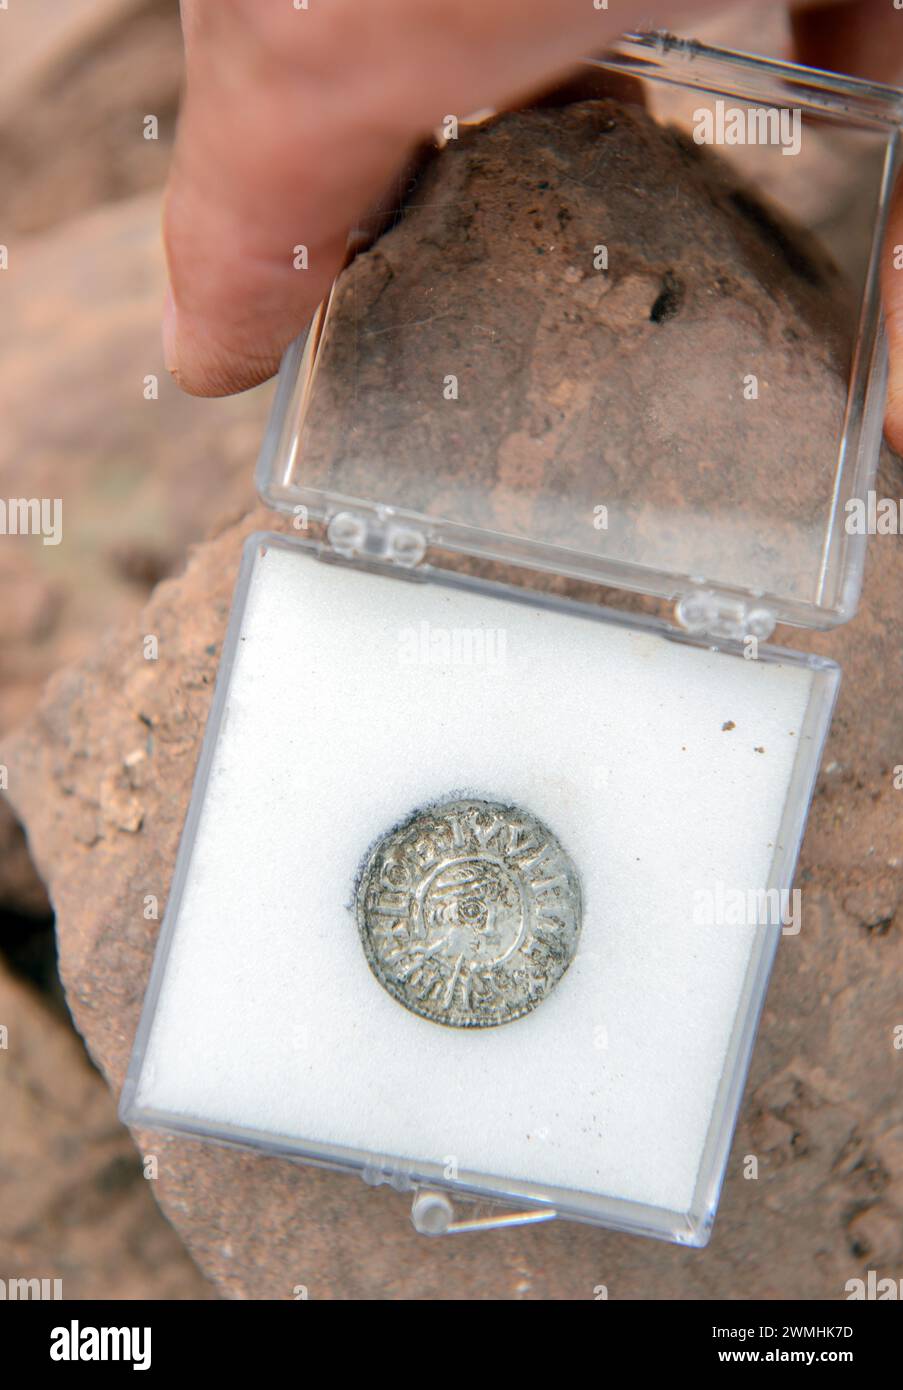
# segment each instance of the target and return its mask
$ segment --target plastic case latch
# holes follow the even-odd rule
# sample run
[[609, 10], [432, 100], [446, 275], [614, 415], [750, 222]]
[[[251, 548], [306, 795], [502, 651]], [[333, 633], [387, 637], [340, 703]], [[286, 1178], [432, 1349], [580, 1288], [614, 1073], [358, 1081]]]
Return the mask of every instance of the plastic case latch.
[[557, 1212], [551, 1208], [520, 1209], [508, 1207], [499, 1202], [469, 1200], [464, 1203], [462, 1212], [458, 1215], [452, 1202], [446, 1193], [433, 1189], [419, 1189], [413, 1197], [411, 1215], [412, 1223], [419, 1234], [434, 1236], [488, 1230], [546, 1222], [556, 1218]]

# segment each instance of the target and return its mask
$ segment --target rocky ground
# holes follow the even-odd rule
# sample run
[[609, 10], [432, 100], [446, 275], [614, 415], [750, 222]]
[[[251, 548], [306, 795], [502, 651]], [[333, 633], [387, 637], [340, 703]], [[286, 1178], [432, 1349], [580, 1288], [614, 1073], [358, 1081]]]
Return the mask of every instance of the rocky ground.
[[4, 1195], [0, 1203], [0, 1278], [32, 1277], [62, 1280], [63, 1298], [206, 1298], [214, 1295], [186, 1255], [177, 1235], [161, 1219], [129, 1136], [118, 1123], [114, 1100], [66, 1020], [56, 1016], [34, 990], [0, 965], [0, 1016], [9, 1035], [0, 1070], [0, 1113], [3, 1117], [2, 1178]]
[[[901, 741], [903, 557], [896, 536], [872, 540], [860, 617], [831, 636], [783, 632], [778, 639], [836, 657], [846, 674], [799, 867], [805, 925], [779, 952], [715, 1235], [707, 1252], [689, 1252], [584, 1228], [552, 1226], [431, 1243], [411, 1232], [405, 1198], [346, 1177], [148, 1134], [137, 1135], [140, 1157], [117, 1120], [107, 1085], [119, 1094], [158, 927], [143, 915], [145, 894], [165, 897], [216, 671], [242, 537], [273, 519], [253, 506], [252, 467], [270, 396], [267, 388], [232, 401], [198, 402], [179, 396], [163, 373], [157, 338], [162, 283], [157, 194], [169, 148], [179, 75], [175, 4], [164, 0], [72, 0], [63, 23], [53, 0], [34, 0], [2, 17], [19, 25], [15, 63], [0, 48], [0, 198], [10, 251], [5, 321], [17, 327], [0, 345], [0, 497], [30, 492], [63, 499], [65, 544], [53, 547], [7, 538], [0, 549], [0, 761], [9, 768], [9, 800], [0, 803], [0, 942], [11, 968], [0, 968], [0, 1023], [8, 1028], [8, 1048], [0, 1053], [0, 1276], [62, 1276], [70, 1297], [291, 1297], [299, 1284], [320, 1298], [589, 1298], [602, 1282], [614, 1297], [842, 1298], [846, 1280], [870, 1268], [899, 1277], [903, 1260], [903, 1111], [893, 1031], [901, 1014], [901, 794], [892, 787]], [[57, 914], [60, 966], [69, 1008], [97, 1071], [67, 1021], [49, 949], [47, 890]], [[903, 497], [900, 464], [885, 457], [879, 493]], [[781, 37], [758, 22], [745, 45], [762, 49]], [[743, 1180], [741, 1160], [751, 1152], [761, 1159], [757, 1182]], [[158, 113], [160, 140], [143, 140], [142, 120]], [[144, 661], [143, 637], [158, 635], [160, 660]], [[158, 1177], [146, 1182], [141, 1158], [157, 1159]], [[196, 1263], [191, 1261], [150, 1198], [152, 1193]]]
[[[0, 734], [27, 719], [49, 674], [92, 649], [109, 627], [135, 618], [157, 580], [179, 568], [189, 545], [222, 521], [242, 515], [253, 502], [252, 463], [269, 402], [267, 390], [217, 404], [188, 400], [170, 386], [159, 348], [159, 314], [165, 282], [159, 236], [159, 190], [169, 156], [181, 68], [176, 0], [34, 0], [3, 13], [0, 52], [0, 213], [11, 266], [4, 276], [4, 333], [0, 347], [0, 496], [38, 495], [62, 500], [63, 544], [45, 547], [33, 537], [4, 537], [0, 550]], [[56, 1046], [51, 1065], [62, 1096], [70, 1086], [85, 1104], [61, 1109], [28, 1078], [48, 1034], [47, 1003], [59, 998], [49, 900], [9, 801], [0, 797], [0, 947], [20, 978], [4, 977], [1, 1023], [15, 1007], [16, 1030], [0, 1074], [4, 1142], [0, 1152], [0, 1278], [28, 1273], [66, 1226], [66, 1289], [74, 1296], [207, 1296], [207, 1284], [168, 1233], [143, 1180], [104, 1083], [74, 1039]], [[84, 1159], [66, 1159], [64, 1149], [79, 1149], [78, 1116], [90, 1110], [103, 1125], [104, 1152], [96, 1161], [86, 1129]], [[107, 1204], [104, 1153], [121, 1167], [121, 1197]], [[158, 141], [143, 139], [144, 116], [158, 115]], [[40, 1168], [28, 1160], [29, 1144], [47, 1149]], [[35, 1099], [30, 1110], [13, 1101], [22, 1088]]]
[[[150, 1134], [138, 1135], [141, 1150], [161, 1164], [155, 1194], [203, 1270], [228, 1296], [288, 1298], [299, 1283], [321, 1298], [582, 1298], [603, 1282], [613, 1297], [841, 1298], [846, 1281], [871, 1267], [894, 1274], [903, 1258], [903, 1112], [893, 1030], [899, 1022], [903, 940], [900, 928], [901, 799], [891, 779], [899, 751], [903, 650], [903, 555], [891, 536], [874, 543], [861, 617], [831, 637], [783, 633], [785, 640], [837, 656], [847, 672], [801, 858], [803, 931], [781, 945], [713, 1241], [705, 1252], [689, 1252], [579, 1227], [549, 1227], [433, 1243], [415, 1235], [407, 1222], [407, 1198], [346, 1177]], [[35, 859], [48, 880], [61, 923], [61, 966], [76, 1023], [115, 1092], [121, 1086], [158, 928], [142, 914], [145, 894], [165, 896], [216, 672], [241, 540], [272, 520], [260, 510], [195, 551], [184, 576], [161, 583], [140, 618], [120, 630], [92, 658], [52, 678], [39, 714], [7, 748], [15, 804], [29, 827]], [[888, 458], [881, 487], [903, 490], [902, 470]], [[160, 660], [143, 660], [142, 634], [159, 635]], [[759, 1180], [746, 1182], [741, 1171], [745, 1154], [759, 1156]]]

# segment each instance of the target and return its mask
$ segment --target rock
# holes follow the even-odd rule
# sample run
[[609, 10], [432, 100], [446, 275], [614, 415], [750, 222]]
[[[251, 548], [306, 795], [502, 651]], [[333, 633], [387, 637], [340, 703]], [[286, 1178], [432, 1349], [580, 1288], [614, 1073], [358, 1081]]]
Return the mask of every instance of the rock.
[[160, 1220], [135, 1150], [117, 1120], [114, 1104], [105, 1083], [88, 1062], [80, 1044], [67, 1025], [50, 1014], [39, 997], [0, 966], [0, 1093], [4, 1140], [0, 1157], [0, 1280], [28, 1278], [61, 1279], [64, 1299], [207, 1299], [214, 1292], [192, 1264], [174, 1234]]
[[8, 6], [4, 14], [4, 44], [0, 51], [0, 81], [2, 88], [0, 115], [5, 114], [7, 106], [19, 105], [28, 91], [33, 91], [45, 71], [64, 58], [74, 56], [99, 33], [118, 23], [143, 5], [144, 0], [70, 0], [64, 10], [53, 0], [29, 0], [29, 4]]
[[[797, 878], [803, 893], [803, 930], [780, 949], [713, 1242], [701, 1256], [582, 1227], [549, 1226], [451, 1241], [427, 1241], [409, 1228], [408, 1198], [338, 1175], [216, 1147], [140, 1134], [139, 1145], [161, 1163], [155, 1194], [201, 1267], [230, 1298], [291, 1298], [300, 1284], [315, 1298], [592, 1298], [595, 1286], [605, 1282], [612, 1298], [707, 1298], [730, 1290], [733, 1296], [836, 1299], [879, 1252], [889, 1275], [900, 1265], [891, 1234], [902, 1231], [903, 1158], [899, 1052], [894, 1051], [903, 945], [898, 911], [884, 934], [868, 933], [844, 905], [852, 872], [873, 876], [886, 903], [900, 887], [901, 800], [889, 780], [898, 748], [902, 634], [903, 555], [891, 536], [873, 541], [861, 616], [832, 635], [792, 633], [795, 643], [835, 655], [847, 668], [825, 762], [846, 768], [840, 783], [822, 775]], [[122, 1083], [158, 928], [143, 917], [144, 894], [158, 894], [162, 911], [210, 698], [242, 539], [269, 521], [260, 511], [194, 551], [185, 576], [160, 584], [143, 614], [91, 659], [53, 679], [39, 715], [6, 749], [13, 800], [28, 826], [37, 861], [49, 880], [60, 923], [61, 968], [76, 1021], [114, 1090]], [[109, 779], [140, 796], [142, 816], [138, 829], [121, 828], [102, 816], [102, 789]], [[160, 635], [160, 660], [144, 661], [140, 636], [148, 630]], [[903, 489], [899, 465], [887, 458], [881, 487]], [[756, 1181], [743, 1179], [744, 1157], [760, 1160]]]
[[901, 1252], [900, 1213], [878, 1207], [867, 1207], [851, 1218], [847, 1230], [854, 1254], [867, 1257], [871, 1268], [892, 1269], [898, 1267]]
[[[779, 953], [713, 1242], [701, 1255], [583, 1227], [550, 1225], [449, 1241], [418, 1238], [408, 1224], [408, 1198], [343, 1176], [251, 1154], [139, 1133], [140, 1150], [160, 1163], [155, 1194], [205, 1273], [231, 1298], [293, 1298], [301, 1285], [313, 1298], [588, 1298], [604, 1283], [611, 1298], [843, 1298], [846, 1280], [865, 1271], [875, 1250], [894, 1273], [893, 1231], [901, 1229], [900, 1054], [893, 1046], [903, 949], [899, 915], [902, 801], [892, 784], [899, 760], [899, 692], [903, 678], [903, 553], [895, 536], [873, 540], [861, 615], [831, 635], [791, 632], [783, 640], [840, 659], [847, 671], [800, 864], [804, 927]], [[130, 609], [108, 641], [51, 680], [39, 711], [0, 751], [10, 770], [10, 791], [58, 913], [61, 967], [75, 1021], [115, 1091], [121, 1086], [152, 958], [158, 921], [144, 913], [148, 897], [165, 902], [220, 653], [242, 539], [268, 521], [261, 510], [195, 548], [184, 575], [161, 582], [140, 614]], [[573, 299], [589, 333], [635, 336], [614, 370], [625, 403], [646, 370], [639, 348], [674, 330], [674, 343], [722, 343], [729, 358], [728, 319], [743, 298], [750, 333], [764, 332], [781, 372], [788, 362], [783, 330], [797, 320], [808, 349], [804, 424], [818, 432], [836, 402], [839, 339], [825, 290], [835, 274], [804, 244], [821, 289], [784, 259], [765, 302], [754, 270], [770, 227], [739, 207], [720, 207], [714, 222], [733, 247], [728, 294], [712, 297], [714, 324], [689, 317], [706, 287], [699, 265], [684, 264], [678, 242], [668, 263], [652, 264], [641, 243], [656, 200], [634, 196], [620, 226], [639, 229], [635, 262], [605, 288], [570, 256], [560, 259], [561, 291], [548, 268], [538, 309], [525, 290], [512, 307], [536, 332], [515, 338], [513, 350], [528, 380], [527, 399], [512, 413], [497, 408], [505, 367], [495, 366], [494, 393], [474, 370], [466, 381], [490, 409], [475, 459], [440, 433], [448, 423], [409, 397], [412, 444], [384, 457], [388, 485], [431, 503], [450, 487], [466, 506], [477, 461], [489, 470], [494, 506], [519, 505], [536, 520], [535, 496], [549, 500], [550, 527], [567, 521], [552, 495], [548, 438], [569, 447], [561, 422], [544, 441], [537, 413], [551, 390], [565, 419], [576, 421], [586, 363], [578, 334], [567, 345], [551, 324]], [[472, 240], [462, 213], [460, 246], [448, 244], [453, 270], [434, 280], [453, 326], [485, 321], [492, 304], [481, 278], [486, 255], [500, 255], [485, 236]], [[401, 224], [355, 269], [364, 306], [398, 326], [397, 288], [416, 295], [419, 282], [405, 265]], [[636, 113], [597, 138], [625, 141], [611, 175], [642, 188], [664, 157], [664, 140]], [[574, 191], [574, 206], [549, 197], [525, 232], [512, 229], [505, 248], [532, 256], [558, 234], [558, 209], [570, 207], [561, 236], [596, 236], [589, 210]], [[421, 384], [441, 362], [396, 343], [394, 353], [374, 352], [367, 426], [377, 429], [387, 373], [416, 368]], [[307, 459], [313, 476], [354, 475], [358, 442], [342, 432], [342, 462], [329, 453], [337, 419], [319, 406], [320, 458]], [[501, 217], [509, 168], [525, 158], [511, 141], [487, 160], [487, 188]], [[775, 474], [753, 461], [718, 484], [773, 501]], [[719, 199], [710, 165], [672, 141], [669, 159], [685, 160], [701, 199]], [[681, 477], [655, 473], [660, 497], [677, 496], [699, 459], [689, 434]], [[549, 164], [563, 158], [574, 129], [539, 126]], [[885, 456], [879, 487], [887, 496], [903, 496], [900, 464]], [[796, 506], [816, 482], [779, 473]], [[457, 170], [472, 169], [474, 142], [467, 137]], [[429, 464], [448, 470], [438, 482], [421, 467], [430, 449]], [[146, 635], [157, 640], [157, 659], [146, 660]], [[746, 1156], [758, 1158], [757, 1177], [746, 1177]], [[617, 473], [625, 489], [641, 483]]]
[[[158, 194], [131, 196], [164, 180], [182, 65], [176, 0], [31, 0], [0, 15], [0, 238], [9, 249], [9, 269], [2, 274], [5, 332], [0, 343], [0, 498], [37, 495], [62, 501], [63, 542], [45, 547], [38, 536], [3, 536], [0, 542], [0, 730], [6, 731], [32, 714], [47, 675], [95, 647], [108, 625], [133, 622], [156, 580], [178, 568], [190, 543], [245, 512], [253, 500], [252, 463], [268, 408], [269, 387], [223, 403], [190, 401], [173, 387], [162, 365], [159, 325], [164, 283]], [[86, 1103], [49, 1116], [0, 1094], [6, 1152], [21, 1155], [24, 1174], [4, 1172], [0, 1248], [3, 1278], [56, 1247], [72, 1297], [207, 1297], [209, 1289], [180, 1252], [150, 1199], [104, 1086], [73, 1042], [71, 1055], [89, 1078], [72, 1086]], [[52, 951], [42, 955], [50, 904], [9, 801], [0, 796], [0, 948], [41, 966], [41, 982], [52, 991]], [[92, 805], [77, 804], [69, 822], [74, 842], [86, 850], [105, 828], [136, 835], [142, 814], [133, 763], [112, 769]], [[45, 1236], [16, 1224], [20, 1185], [46, 1223]], [[144, 115], [159, 116], [159, 140], [143, 139]], [[64, 1054], [64, 1024], [58, 1023], [49, 1060]], [[71, 1158], [72, 1173], [54, 1158], [65, 1146], [85, 1159]], [[31, 1177], [29, 1145], [48, 1154]], [[98, 1154], [94, 1127], [102, 1110], [105, 1148]], [[96, 199], [118, 200], [100, 211], [87, 211]], [[122, 1194], [102, 1195], [110, 1183], [121, 1183]]]
[[5, 446], [0, 457], [0, 499], [19, 497], [26, 478], [30, 495], [61, 500], [61, 543], [44, 545], [41, 535], [4, 536], [0, 545], [0, 620], [4, 634], [0, 695], [0, 730], [11, 728], [28, 715], [48, 674], [91, 648], [110, 624], [134, 619], [154, 582], [179, 567], [188, 546], [213, 528], [240, 517], [253, 502], [253, 461], [269, 406], [270, 386], [216, 403], [191, 399], [176, 390], [162, 364], [159, 322], [165, 282], [157, 195], [148, 195], [94, 212], [42, 237], [13, 241], [4, 286], [6, 320], [13, 328], [0, 343], [0, 408]]
[[[0, 731], [27, 717], [48, 674], [86, 651], [110, 623], [133, 616], [156, 581], [179, 566], [188, 545], [222, 520], [239, 518], [254, 501], [249, 463], [257, 447], [270, 396], [267, 388], [227, 402], [190, 401], [175, 389], [162, 365], [159, 324], [165, 284], [158, 195], [133, 196], [164, 182], [183, 64], [177, 0], [71, 0], [64, 8], [49, 0], [33, 0], [3, 13], [0, 58], [0, 219], [10, 264], [3, 277], [6, 332], [0, 344], [0, 499], [20, 497], [27, 478], [30, 494], [62, 501], [62, 544], [44, 546], [39, 537], [4, 536], [0, 550], [0, 620], [4, 634], [0, 682]], [[144, 139], [144, 116], [158, 116], [158, 140]]]
[[[859, 284], [866, 272], [870, 248], [875, 192], [881, 177], [882, 143], [863, 138], [863, 130], [845, 131], [832, 122], [807, 121], [799, 153], [789, 162], [764, 145], [724, 148], [718, 152], [737, 166], [738, 176], [750, 180], [787, 215], [814, 231], [852, 281]], [[798, 63], [802, 56], [792, 41], [790, 17], [799, 18], [800, 9], [771, 1], [754, 6], [719, 6], [694, 21], [693, 35], [701, 44]], [[699, 100], [697, 92], [664, 83], [650, 85], [648, 106], [657, 119], [676, 124], [689, 134], [694, 129]]]
[[[13, 4], [4, 16], [4, 50], [12, 60], [8, 66], [0, 58], [0, 193], [5, 243], [13, 235], [45, 230], [100, 204], [129, 197], [163, 183], [171, 150], [183, 63], [177, 0], [68, 0], [64, 9], [45, 0], [30, 0], [28, 5]], [[145, 138], [145, 117], [151, 115], [158, 121], [153, 139]]]
[[[715, 581], [812, 599], [824, 535], [814, 521], [827, 507], [826, 462], [834, 458], [843, 417], [854, 316], [842, 276], [818, 244], [743, 186], [731, 165], [633, 105], [594, 99], [562, 108], [518, 112], [462, 131], [420, 174], [401, 220], [356, 259], [338, 283], [325, 329], [300, 456], [303, 482], [351, 496], [371, 497], [433, 515]], [[593, 527], [595, 507], [607, 507], [607, 526]], [[371, 466], [374, 449], [382, 460], [377, 483]]]

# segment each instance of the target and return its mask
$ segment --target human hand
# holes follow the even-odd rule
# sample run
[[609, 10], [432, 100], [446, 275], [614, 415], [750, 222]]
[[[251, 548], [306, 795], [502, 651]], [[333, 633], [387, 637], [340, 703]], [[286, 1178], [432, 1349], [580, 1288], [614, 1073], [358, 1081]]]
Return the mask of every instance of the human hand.
[[[165, 209], [164, 230], [172, 289], [163, 324], [167, 364], [184, 390], [201, 395], [229, 394], [261, 382], [276, 372], [283, 350], [308, 321], [344, 262], [348, 232], [387, 188], [421, 140], [449, 114], [510, 105], [568, 76], [582, 56], [603, 50], [621, 33], [647, 19], [646, 0], [609, 0], [609, 9], [596, 9], [592, 0], [313, 0], [307, 10], [285, 0], [182, 0], [187, 82]], [[791, 15], [800, 60], [880, 80], [894, 80], [903, 50], [903, 15], [886, 0], [803, 0]], [[903, 451], [903, 277], [887, 255], [882, 269], [891, 359], [887, 421], [889, 440]], [[668, 0], [655, 22], [673, 27], [718, 8], [717, 0]], [[903, 242], [903, 194], [898, 187], [890, 221], [889, 247]], [[294, 247], [307, 246], [307, 270], [295, 269]]]

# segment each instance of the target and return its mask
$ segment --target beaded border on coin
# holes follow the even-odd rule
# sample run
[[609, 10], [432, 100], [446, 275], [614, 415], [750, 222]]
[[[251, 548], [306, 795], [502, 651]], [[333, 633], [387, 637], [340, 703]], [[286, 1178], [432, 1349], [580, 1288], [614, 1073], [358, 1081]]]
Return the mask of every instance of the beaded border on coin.
[[552, 832], [535, 816], [515, 806], [474, 798], [458, 798], [417, 811], [378, 840], [361, 871], [356, 893], [357, 924], [370, 969], [388, 993], [412, 1013], [447, 1026], [467, 1028], [492, 1027], [523, 1017], [540, 1003], [563, 976], [575, 954], [583, 915], [580, 882], [574, 865]]

